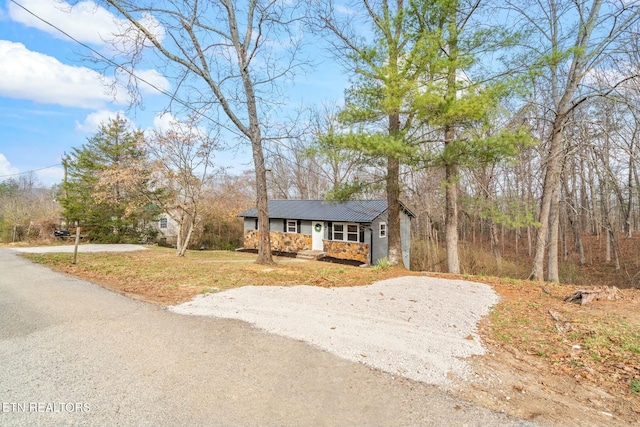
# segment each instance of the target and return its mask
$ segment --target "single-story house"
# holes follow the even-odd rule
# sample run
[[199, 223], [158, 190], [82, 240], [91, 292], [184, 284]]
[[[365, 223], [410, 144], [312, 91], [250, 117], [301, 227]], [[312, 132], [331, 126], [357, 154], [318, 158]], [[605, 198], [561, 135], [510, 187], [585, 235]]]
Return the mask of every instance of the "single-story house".
[[[320, 200], [269, 200], [268, 207], [272, 250], [287, 253], [298, 253], [312, 251], [318, 254], [339, 259], [358, 261], [364, 264], [377, 265], [379, 260], [387, 256], [388, 238], [387, 200], [357, 200], [342, 202], [332, 202]], [[258, 218], [257, 209], [253, 208], [240, 213], [239, 216], [244, 218], [244, 249], [258, 249]], [[411, 219], [416, 216], [401, 203], [400, 227], [403, 263], [409, 269], [410, 251], [410, 231]]]
[[159, 218], [156, 224], [156, 228], [158, 232], [157, 241], [161, 246], [175, 246], [177, 242], [178, 226], [177, 222], [171, 218], [168, 214], [162, 213]]

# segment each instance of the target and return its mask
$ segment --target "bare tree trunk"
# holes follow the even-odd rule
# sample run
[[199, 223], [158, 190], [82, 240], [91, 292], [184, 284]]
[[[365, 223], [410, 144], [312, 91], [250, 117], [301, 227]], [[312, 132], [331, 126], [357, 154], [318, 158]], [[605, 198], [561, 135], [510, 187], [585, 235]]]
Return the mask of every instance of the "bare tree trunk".
[[270, 236], [266, 174], [266, 169], [264, 165], [264, 158], [261, 143], [256, 144], [252, 144], [255, 169], [256, 180], [258, 220], [258, 232], [259, 236], [258, 245], [258, 256], [255, 263], [262, 264], [273, 264], [273, 260], [271, 252], [270, 241]]
[[501, 268], [502, 260], [501, 253], [499, 247], [499, 243], [497, 225], [493, 220], [490, 225], [490, 231], [491, 243], [492, 251], [496, 260], [496, 263], [499, 269]]
[[633, 169], [634, 157], [632, 153], [630, 153], [629, 160], [628, 169], [627, 192], [627, 203], [625, 211], [624, 226], [625, 238], [632, 238], [632, 231], [631, 220], [633, 204]]
[[560, 231], [562, 254], [562, 258], [563, 262], [567, 262], [569, 258], [569, 252], [567, 238], [567, 225], [566, 212], [562, 211], [560, 218]]
[[[544, 179], [543, 190], [539, 216], [540, 226], [538, 230], [535, 246], [533, 260], [533, 269], [529, 279], [542, 281], [544, 276], [544, 257], [550, 230], [550, 220], [552, 212], [552, 204], [557, 195], [557, 190], [560, 183], [560, 175], [562, 164], [562, 129], [564, 120], [559, 117], [557, 117], [554, 123], [552, 137], [548, 157], [547, 168]], [[557, 252], [557, 241], [556, 243], [556, 254]]]
[[[189, 214], [189, 220], [187, 226], [186, 235], [182, 241], [181, 246], [177, 252], [178, 256], [185, 256], [187, 250], [189, 246], [192, 235], [197, 223], [197, 213]], [[180, 232], [180, 237], [182, 234]]]
[[605, 249], [605, 262], [610, 264], [611, 260], [611, 236], [609, 230], [605, 229], [606, 238], [605, 240], [606, 244]]
[[517, 263], [519, 259], [519, 250], [520, 232], [521, 228], [517, 228], [515, 231], [515, 262]]
[[609, 241], [611, 242], [611, 246], [614, 258], [614, 267], [616, 271], [619, 271], [621, 267], [620, 268], [620, 263], [618, 247], [618, 243], [613, 229], [609, 229], [609, 233], [610, 237]]
[[602, 222], [604, 227], [605, 233], [605, 262], [610, 264], [611, 260], [611, 240], [609, 212], [609, 205], [608, 192], [606, 182], [601, 181], [600, 186], [601, 198]]
[[557, 190], [553, 195], [553, 200], [551, 205], [550, 220], [548, 254], [548, 262], [547, 281], [552, 282], [559, 282], [559, 270], [558, 266], [559, 260], [558, 248], [559, 234], [559, 218], [560, 214], [559, 209], [559, 193]]
[[176, 235], [176, 254], [181, 257], [181, 253], [184, 254], [182, 250], [182, 245], [183, 225], [183, 221], [181, 220], [177, 222], [178, 226], [177, 234]]
[[[576, 183], [577, 177], [574, 177], [573, 188], [570, 190], [566, 179], [562, 181], [567, 197], [567, 218], [573, 237], [574, 247], [579, 256], [579, 266], [585, 266], [586, 262], [583, 243], [581, 233], [583, 226], [581, 225], [584, 215], [581, 215], [578, 211], [581, 205], [584, 206], [586, 196], [585, 195], [584, 187], [581, 187], [581, 196], [582, 202], [579, 201], [576, 189]], [[584, 212], [586, 209], [582, 208], [580, 212]], [[582, 171], [579, 175], [583, 175]]]
[[[561, 70], [559, 61], [549, 64], [550, 73], [551, 93], [555, 115], [552, 122], [549, 150], [546, 159], [546, 167], [539, 216], [540, 227], [537, 236], [530, 279], [542, 281], [544, 273], [544, 257], [551, 217], [554, 192], [559, 192], [562, 166], [564, 160], [563, 139], [563, 132], [570, 114], [580, 103], [575, 101], [574, 96], [585, 75], [589, 61], [599, 55], [604, 55], [601, 51], [589, 51], [591, 36], [596, 24], [600, 18], [600, 11], [603, 0], [593, 0], [590, 8], [585, 8], [586, 13], [579, 23], [567, 71]], [[560, 10], [571, 3], [557, 3], [552, 1], [548, 12], [550, 33], [548, 37], [552, 51], [559, 51], [561, 42], [564, 37], [560, 20], [561, 15], [567, 12]], [[560, 73], [566, 73], [565, 77], [560, 80]], [[578, 9], [585, 6], [575, 3]], [[551, 272], [552, 277], [557, 276], [557, 272]], [[566, 82], [561, 89], [561, 82]]]
[[249, 70], [251, 58], [246, 51], [246, 48], [238, 31], [238, 26], [233, 5], [227, 5], [231, 33], [231, 37], [240, 66], [239, 70], [245, 94], [249, 125], [247, 131], [247, 135], [251, 142], [255, 172], [259, 235], [257, 264], [273, 264], [270, 241], [267, 186], [266, 171], [262, 136], [255, 92], [255, 85]]

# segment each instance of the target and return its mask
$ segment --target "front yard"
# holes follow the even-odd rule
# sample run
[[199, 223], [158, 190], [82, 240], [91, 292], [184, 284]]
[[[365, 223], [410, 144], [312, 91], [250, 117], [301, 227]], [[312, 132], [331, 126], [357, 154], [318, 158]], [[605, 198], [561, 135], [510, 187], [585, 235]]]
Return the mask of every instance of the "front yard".
[[187, 301], [199, 294], [224, 290], [247, 285], [262, 286], [281, 286], [308, 285], [328, 287], [366, 285], [384, 279], [412, 273], [402, 269], [384, 268], [364, 268], [326, 262], [306, 262], [286, 257], [276, 257], [276, 266], [255, 265], [256, 254], [230, 251], [189, 251], [186, 257], [177, 257], [173, 249], [150, 246], [149, 250], [124, 253], [79, 253], [77, 264], [71, 265], [72, 254], [66, 253], [40, 254], [25, 254], [24, 256], [32, 261], [48, 265], [58, 271], [98, 283], [111, 290], [158, 305], [172, 305]]
[[[626, 289], [621, 291], [622, 299], [611, 301], [597, 301], [585, 306], [564, 302], [563, 298], [581, 287], [573, 285], [545, 284], [505, 278], [439, 275], [445, 277], [488, 283], [502, 298], [480, 326], [480, 334], [490, 354], [473, 359], [474, 369], [487, 375], [475, 382], [459, 384], [456, 393], [485, 406], [549, 425], [635, 425], [640, 416], [640, 290]], [[306, 285], [327, 287], [367, 285], [380, 280], [409, 274], [420, 275], [426, 274], [391, 268], [365, 268], [314, 261], [301, 261], [291, 258], [277, 258], [274, 266], [255, 265], [256, 254], [224, 251], [188, 252], [187, 257], [179, 258], [172, 249], [151, 247], [146, 251], [119, 253], [81, 253], [75, 266], [71, 264], [72, 253], [24, 254], [30, 260], [47, 265], [58, 271], [88, 280], [125, 295], [163, 306], [173, 305], [187, 301], [199, 294], [222, 291], [241, 286], [283, 286]], [[563, 319], [560, 323], [554, 317]]]

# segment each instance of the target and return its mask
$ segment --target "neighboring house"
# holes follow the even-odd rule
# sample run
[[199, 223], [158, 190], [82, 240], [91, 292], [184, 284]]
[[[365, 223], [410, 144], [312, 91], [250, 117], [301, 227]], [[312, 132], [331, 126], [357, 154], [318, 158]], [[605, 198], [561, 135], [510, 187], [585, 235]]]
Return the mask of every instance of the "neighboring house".
[[177, 242], [178, 226], [176, 221], [175, 221], [165, 213], [162, 213], [157, 223], [157, 228], [158, 232], [157, 240], [159, 245], [164, 246], [175, 246]]
[[[271, 245], [274, 252], [297, 253], [312, 251], [320, 255], [340, 259], [358, 261], [365, 264], [376, 265], [380, 259], [387, 257], [388, 239], [387, 200], [363, 200], [340, 202], [331, 202], [319, 200], [270, 200], [268, 206], [270, 221]], [[258, 231], [257, 209], [252, 208], [237, 215], [244, 218], [244, 249], [258, 249]], [[410, 258], [410, 224], [415, 215], [401, 203], [401, 214], [400, 227], [403, 263], [408, 269]]]

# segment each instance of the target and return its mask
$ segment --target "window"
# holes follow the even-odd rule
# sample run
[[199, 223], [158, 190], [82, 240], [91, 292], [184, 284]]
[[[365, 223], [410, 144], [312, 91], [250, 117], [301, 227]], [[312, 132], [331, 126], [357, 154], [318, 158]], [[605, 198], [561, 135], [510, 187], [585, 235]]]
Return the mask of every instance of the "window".
[[359, 242], [359, 224], [353, 224], [333, 223], [333, 241], [340, 241]]
[[333, 240], [340, 240], [340, 241], [344, 240], [344, 225], [342, 224], [333, 224]]
[[359, 229], [358, 225], [348, 225], [347, 228], [347, 240], [350, 241], [354, 242], [358, 242], [359, 238]]
[[297, 221], [295, 220], [287, 220], [286, 223], [286, 232], [289, 233], [296, 233], [298, 232], [297, 227]]
[[380, 238], [384, 238], [387, 237], [387, 227], [386, 223], [382, 222], [379, 225], [379, 236]]
[[159, 222], [159, 227], [162, 228], [167, 228], [168, 221], [166, 217], [165, 218], [161, 218]]

